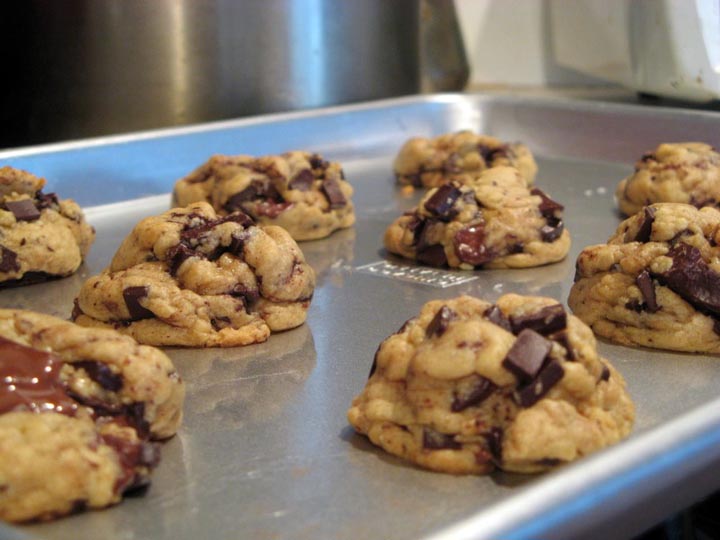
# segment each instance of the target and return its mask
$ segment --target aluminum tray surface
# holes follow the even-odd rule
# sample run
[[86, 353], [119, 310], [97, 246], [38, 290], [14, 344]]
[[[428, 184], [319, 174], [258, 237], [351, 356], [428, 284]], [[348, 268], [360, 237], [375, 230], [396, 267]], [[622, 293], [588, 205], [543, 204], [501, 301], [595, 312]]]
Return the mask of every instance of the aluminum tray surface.
[[[493, 300], [507, 292], [550, 296], [565, 302], [572, 282], [576, 256], [584, 246], [605, 241], [620, 221], [613, 202], [614, 187], [642, 153], [665, 141], [701, 140], [720, 146], [720, 118], [718, 114], [572, 101], [554, 101], [468, 95], [441, 95], [410, 98], [2, 152], [0, 161], [47, 177], [48, 189], [81, 202], [98, 235], [89, 257], [77, 275], [63, 280], [0, 292], [0, 306], [29, 308], [67, 317], [82, 281], [104, 268], [122, 239], [140, 218], [166, 210], [173, 183], [215, 153], [257, 155], [307, 148], [341, 162], [356, 191], [357, 225], [323, 240], [300, 244], [319, 277], [307, 324], [253, 346], [223, 350], [167, 349], [188, 385], [184, 423], [178, 435], [166, 443], [149, 492], [109, 509], [72, 516], [55, 522], [12, 528], [0, 525], [0, 537], [137, 539], [302, 538], [520, 538], [627, 537], [718, 487], [720, 455], [720, 359], [599, 344], [602, 352], [625, 376], [637, 406], [637, 422], [631, 437], [621, 444], [549, 474], [530, 476], [497, 473], [482, 477], [457, 477], [424, 471], [386, 455], [350, 429], [344, 416], [353, 397], [363, 388], [377, 345], [429, 300], [467, 293]], [[382, 234], [388, 224], [417, 201], [419, 193], [408, 196], [394, 185], [391, 167], [394, 154], [409, 136], [438, 134], [465, 128], [527, 143], [539, 158], [538, 185], [566, 206], [566, 223], [574, 242], [568, 258], [559, 263], [535, 269], [464, 272], [425, 272], [382, 251]]]

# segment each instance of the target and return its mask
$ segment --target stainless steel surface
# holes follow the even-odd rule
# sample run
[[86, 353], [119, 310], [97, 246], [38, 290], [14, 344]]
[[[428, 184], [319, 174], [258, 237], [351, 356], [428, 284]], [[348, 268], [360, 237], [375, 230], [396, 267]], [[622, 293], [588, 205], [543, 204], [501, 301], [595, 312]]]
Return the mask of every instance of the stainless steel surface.
[[62, 1], [32, 0], [1, 4], [0, 17], [14, 27], [16, 32], [0, 34], [5, 69], [12, 74], [12, 83], [0, 87], [0, 148], [191, 123], [253, 114], [300, 109], [419, 93], [423, 78], [429, 90], [460, 90], [467, 79], [468, 69], [452, 2], [437, 0], [369, 0], [339, 3], [333, 0], [73, 0]]
[[[0, 160], [47, 176], [50, 189], [82, 201], [99, 236], [80, 275], [60, 281], [0, 292], [0, 306], [32, 307], [67, 317], [80, 282], [101, 269], [138, 218], [167, 209], [172, 182], [214, 153], [266, 153], [306, 147], [341, 161], [356, 190], [357, 226], [320, 241], [300, 244], [320, 278], [306, 326], [271, 337], [266, 344], [227, 350], [167, 349], [189, 386], [185, 422], [178, 436], [166, 444], [149, 493], [104, 511], [82, 514], [51, 523], [23, 527], [21, 531], [38, 538], [350, 538], [574, 538], [627, 537], [720, 486], [720, 401], [716, 382], [720, 374], [720, 358], [627, 348], [601, 342], [600, 349], [624, 374], [637, 405], [637, 424], [629, 440], [548, 475], [526, 476], [498, 473], [483, 477], [454, 477], [416, 469], [380, 452], [348, 427], [344, 411], [364, 384], [377, 344], [419, 310], [424, 301], [470, 293], [493, 300], [505, 292], [546, 295], [565, 301], [573, 279], [575, 258], [584, 245], [605, 241], [619, 223], [612, 196], [616, 182], [631, 170], [634, 159], [661, 141], [693, 139], [720, 145], [720, 118], [717, 114], [571, 101], [552, 101], [465, 95], [444, 95], [389, 101], [22, 150], [0, 153]], [[412, 266], [383, 253], [381, 239], [386, 225], [417, 200], [394, 187], [390, 166], [395, 152], [408, 136], [433, 134], [469, 127], [507, 139], [526, 141], [539, 157], [538, 184], [566, 205], [566, 221], [573, 238], [572, 252], [564, 262], [536, 269], [474, 272], [476, 279], [445, 287], [412, 281]], [[371, 273], [366, 266], [385, 260], [408, 268], [404, 281]]]

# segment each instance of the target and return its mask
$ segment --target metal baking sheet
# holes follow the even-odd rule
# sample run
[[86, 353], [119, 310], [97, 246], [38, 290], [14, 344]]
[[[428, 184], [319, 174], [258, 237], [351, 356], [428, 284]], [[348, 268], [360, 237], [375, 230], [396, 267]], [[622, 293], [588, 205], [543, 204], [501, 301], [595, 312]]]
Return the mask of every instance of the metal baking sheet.
[[[637, 423], [629, 440], [550, 474], [527, 476], [500, 473], [459, 477], [423, 471], [384, 454], [350, 429], [344, 416], [353, 397], [363, 388], [376, 346], [430, 299], [472, 294], [492, 300], [507, 292], [550, 296], [565, 302], [572, 282], [575, 257], [584, 246], [605, 241], [620, 221], [613, 202], [614, 187], [643, 152], [665, 141], [701, 140], [720, 145], [719, 114], [625, 105], [460, 94], [417, 97], [0, 152], [0, 163], [23, 168], [48, 178], [48, 190], [81, 202], [98, 235], [89, 257], [77, 275], [60, 281], [0, 291], [0, 306], [31, 308], [67, 318], [80, 283], [105, 267], [120, 242], [140, 218], [166, 210], [174, 181], [216, 153], [257, 155], [307, 148], [341, 162], [356, 191], [357, 225], [323, 240], [300, 244], [319, 277], [307, 324], [253, 346], [223, 350], [167, 349], [188, 384], [185, 419], [179, 434], [164, 445], [161, 463], [146, 494], [106, 510], [81, 514], [50, 523], [11, 528], [0, 525], [0, 537], [137, 539], [148, 538], [362, 539], [367, 538], [626, 538], [720, 486], [720, 359], [600, 344], [601, 352], [624, 373], [637, 406]], [[392, 158], [407, 137], [470, 128], [505, 139], [525, 141], [539, 158], [538, 185], [566, 205], [566, 222], [574, 241], [565, 261], [536, 269], [429, 273], [382, 251], [384, 228], [419, 198], [395, 187], [391, 171]]]

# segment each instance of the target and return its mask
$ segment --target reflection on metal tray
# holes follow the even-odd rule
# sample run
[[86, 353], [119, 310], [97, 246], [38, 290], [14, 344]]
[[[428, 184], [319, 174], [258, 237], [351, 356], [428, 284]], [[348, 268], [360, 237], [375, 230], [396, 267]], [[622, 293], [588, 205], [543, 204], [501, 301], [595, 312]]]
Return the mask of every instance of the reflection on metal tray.
[[[189, 386], [185, 422], [178, 436], [168, 442], [148, 493], [106, 510], [11, 530], [17, 534], [40, 538], [341, 538], [462, 538], [627, 537], [720, 486], [720, 406], [716, 381], [720, 376], [720, 358], [624, 348], [602, 342], [601, 351], [624, 373], [637, 406], [637, 426], [628, 441], [550, 474], [530, 477], [498, 473], [483, 477], [456, 477], [419, 470], [382, 453], [348, 427], [344, 411], [364, 384], [377, 344], [418, 310], [426, 300], [470, 293], [492, 300], [506, 292], [545, 295], [565, 301], [572, 282], [575, 258], [584, 245], [605, 241], [619, 222], [612, 195], [617, 182], [630, 171], [636, 158], [663, 141], [701, 140], [720, 145], [720, 118], [717, 114], [568, 101], [549, 101], [466, 95], [444, 95], [412, 98], [43, 147], [0, 153], [0, 160], [49, 178], [48, 189], [83, 203], [99, 237], [79, 275], [69, 279], [0, 292], [0, 306], [34, 308], [67, 317], [82, 279], [103, 269], [124, 236], [141, 217], [166, 210], [173, 182], [215, 153], [265, 154], [300, 148], [318, 151], [342, 163], [356, 190], [357, 225], [327, 239], [300, 244], [320, 277], [307, 324], [254, 346], [225, 350], [168, 349]], [[539, 157], [540, 173], [536, 183], [566, 205], [566, 220], [574, 245], [566, 261], [536, 269], [459, 273], [475, 279], [451, 281], [457, 274], [426, 276], [381, 250], [384, 228], [418, 199], [395, 188], [390, 168], [394, 154], [409, 136], [435, 134], [469, 127], [504, 139], [525, 141]], [[388, 263], [402, 267], [396, 280]], [[11, 529], [0, 526], [0, 536], [9, 536]]]

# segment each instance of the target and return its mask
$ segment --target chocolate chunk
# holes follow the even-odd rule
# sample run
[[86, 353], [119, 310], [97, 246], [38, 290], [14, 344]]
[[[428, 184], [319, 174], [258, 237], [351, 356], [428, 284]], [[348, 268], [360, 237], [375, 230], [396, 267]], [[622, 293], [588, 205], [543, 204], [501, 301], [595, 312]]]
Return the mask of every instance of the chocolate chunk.
[[556, 212], [564, 210], [564, 206], [552, 199], [539, 188], [534, 188], [529, 192], [533, 195], [538, 196], [542, 199], [539, 205], [539, 210], [542, 215], [547, 218], [552, 217], [556, 217]]
[[398, 181], [404, 178], [407, 183], [415, 187], [422, 187], [422, 177], [420, 173], [415, 174], [409, 174], [405, 175], [395, 174]]
[[5, 202], [5, 205], [9, 211], [13, 213], [17, 221], [34, 221], [40, 218], [40, 213], [34, 203], [28, 199], [24, 199], [22, 200]]
[[233, 234], [232, 238], [228, 251], [238, 257], [242, 256], [244, 251], [244, 247], [246, 243], [249, 239], [251, 235], [248, 231], [243, 231], [241, 232], [237, 232]]
[[647, 311], [651, 313], [654, 313], [658, 311], [659, 307], [657, 303], [653, 282], [647, 270], [643, 270], [637, 277], [635, 281], [642, 294], [644, 301], [644, 306]]
[[456, 316], [455, 312], [446, 306], [443, 305], [438, 311], [432, 320], [428, 325], [426, 331], [426, 335], [429, 339], [435, 336], [441, 336], [446, 331], [449, 324]]
[[476, 266], [480, 266], [493, 260], [496, 256], [484, 243], [485, 236], [484, 231], [484, 223], [481, 222], [476, 224], [465, 227], [457, 232], [453, 239], [454, 249], [459, 259], [463, 262]]
[[326, 169], [330, 165], [327, 161], [322, 159], [318, 154], [313, 154], [309, 160], [310, 164], [313, 169], [322, 169], [322, 170]]
[[492, 149], [488, 146], [481, 143], [476, 146], [478, 152], [482, 157], [486, 164], [489, 166], [495, 152], [495, 149]]
[[16, 272], [20, 270], [20, 266], [17, 260], [17, 253], [3, 246], [0, 246], [0, 272], [8, 273], [12, 272]]
[[515, 394], [515, 399], [518, 404], [526, 408], [532, 406], [544, 396], [555, 384], [561, 380], [564, 375], [564, 371], [561, 365], [555, 360], [551, 360], [539, 373], [536, 378], [520, 389]]
[[338, 182], [334, 179], [330, 178], [326, 178], [322, 183], [321, 187], [330, 204], [329, 205], [330, 209], [336, 209], [341, 208], [347, 205], [347, 201], [342, 191]]
[[423, 433], [423, 447], [430, 450], [449, 449], [459, 449], [463, 446], [455, 440], [453, 435], [447, 435], [428, 428], [424, 428]]
[[711, 269], [703, 259], [700, 251], [696, 248], [683, 243], [679, 243], [670, 249], [667, 255], [672, 258], [672, 267], [664, 273], [653, 274], [661, 282], [698, 309], [720, 315], [720, 274]]
[[509, 254], [513, 254], [522, 253], [524, 250], [524, 244], [521, 242], [516, 242], [518, 243], [509, 244], [507, 248], [508, 255]]
[[123, 379], [122, 375], [112, 371], [109, 366], [101, 362], [95, 361], [78, 361], [71, 364], [74, 368], [84, 370], [90, 379], [97, 383], [104, 389], [115, 392], [119, 391], [123, 386]]
[[489, 431], [483, 434], [488, 446], [488, 449], [496, 465], [500, 464], [502, 460], [502, 442], [504, 434], [503, 430], [498, 427], [492, 427]]
[[656, 160], [656, 155], [652, 152], [647, 152], [642, 155], [642, 156], [640, 160], [642, 162], [648, 162], [654, 160]]
[[436, 192], [425, 202], [424, 207], [430, 213], [444, 220], [448, 220], [458, 213], [452, 209], [456, 200], [463, 194], [459, 189], [448, 183], [437, 188]]
[[520, 383], [527, 383], [531, 381], [536, 377], [552, 347], [552, 343], [541, 335], [533, 330], [529, 329], [524, 329], [520, 333], [507, 355], [502, 364], [506, 369], [514, 374]]
[[610, 371], [608, 367], [608, 366], [603, 363], [602, 366], [602, 371], [600, 377], [600, 381], [608, 381], [610, 377]]
[[447, 263], [447, 259], [443, 245], [436, 244], [436, 245], [427, 246], [423, 250], [418, 249], [417, 254], [417, 260], [421, 262], [432, 266], [439, 267], [445, 266]]
[[40, 191], [36, 194], [37, 203], [37, 207], [39, 211], [50, 208], [57, 209], [59, 205], [59, 201], [57, 196], [55, 193], [51, 193], [45, 194]]
[[302, 191], [306, 191], [310, 190], [314, 182], [315, 178], [312, 172], [308, 169], [304, 169], [299, 171], [289, 183], [288, 186], [291, 189]]
[[145, 485], [148, 481], [148, 477], [135, 469], [142, 467], [153, 468], [159, 461], [159, 445], [145, 441], [131, 440], [107, 434], [100, 436], [103, 443], [113, 449], [117, 456], [121, 471], [121, 475], [116, 482], [114, 488], [117, 493], [122, 493]]
[[244, 227], [248, 227], [254, 225], [255, 221], [247, 214], [239, 210], [210, 223], [214, 227], [223, 223], [230, 222], [236, 223]]
[[246, 308], [248, 308], [255, 304], [260, 298], [260, 293], [258, 289], [252, 287], [248, 287], [242, 284], [238, 283], [232, 289], [229, 294], [234, 297], [242, 298], [244, 304]]
[[146, 286], [136, 286], [126, 288], [123, 291], [123, 297], [127, 307], [131, 320], [139, 320], [154, 317], [154, 313], [140, 304], [140, 299], [147, 297], [150, 289]]
[[203, 255], [197, 253], [185, 244], [181, 243], [167, 250], [166, 257], [168, 261], [169, 271], [172, 276], [176, 276], [178, 269], [188, 258], [200, 256], [200, 257], [204, 257]]
[[566, 356], [567, 360], [572, 361], [576, 360], [575, 352], [570, 342], [568, 332], [562, 331], [549, 336], [549, 338], [563, 346], [567, 352]]
[[85, 314], [84, 313], [80, 307], [79, 305], [79, 301], [76, 297], [74, 300], [73, 309], [71, 315], [71, 320], [74, 321], [81, 315]]
[[455, 394], [451, 406], [451, 412], [460, 412], [472, 406], [478, 405], [490, 396], [494, 392], [497, 387], [491, 380], [481, 376], [477, 375], [472, 378], [470, 384], [458, 390]]
[[645, 206], [643, 210], [643, 220], [640, 225], [634, 241], [640, 242], [644, 243], [650, 241], [652, 230], [652, 226], [654, 222], [656, 210], [654, 207]]
[[88, 505], [88, 501], [84, 499], [74, 499], [71, 505], [70, 514], [75, 514], [80, 513], [86, 510]]
[[557, 240], [562, 234], [564, 230], [564, 224], [562, 220], [554, 217], [548, 217], [546, 220], [546, 224], [540, 228], [540, 235], [543, 242], [549, 243]]
[[414, 231], [414, 236], [416, 248], [418, 252], [424, 250], [431, 245], [435, 245], [431, 239], [431, 233], [434, 229], [436, 224], [440, 223], [438, 219], [429, 218], [421, 221], [416, 227]]
[[241, 191], [236, 193], [230, 197], [229, 197], [224, 206], [224, 209], [229, 212], [232, 212], [243, 209], [243, 203], [259, 198], [260, 198], [264, 191], [262, 188], [262, 184], [254, 180], [248, 187]]
[[714, 317], [713, 330], [716, 334], [720, 335], [720, 320]]
[[566, 328], [567, 322], [567, 315], [561, 304], [554, 304], [544, 307], [537, 312], [516, 316], [511, 316], [510, 321], [513, 333], [517, 334], [524, 329], [530, 329], [544, 335], [548, 335]]
[[482, 315], [491, 322], [500, 327], [510, 332], [511, 328], [510, 322], [497, 305], [493, 305], [486, 310]]

